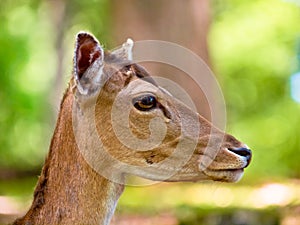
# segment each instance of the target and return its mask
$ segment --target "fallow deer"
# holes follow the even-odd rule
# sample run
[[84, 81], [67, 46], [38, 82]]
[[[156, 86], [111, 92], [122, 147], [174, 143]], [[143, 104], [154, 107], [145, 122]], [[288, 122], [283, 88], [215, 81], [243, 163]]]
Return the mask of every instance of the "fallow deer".
[[[24, 224], [28, 225], [47, 224], [109, 224], [119, 198], [123, 191], [126, 175], [130, 174], [157, 181], [194, 181], [209, 180], [229, 182], [237, 182], [243, 174], [243, 169], [249, 165], [251, 158], [251, 152], [246, 145], [242, 143], [232, 136], [221, 131], [197, 113], [177, 100], [165, 90], [158, 85], [145, 69], [132, 61], [132, 49], [133, 43], [130, 39], [118, 49], [107, 53], [92, 35], [81, 31], [77, 36], [75, 50], [73, 75], [61, 102], [59, 115], [46, 160], [34, 192], [34, 199], [28, 212], [22, 218], [15, 220], [14, 225]], [[165, 128], [162, 133], [164, 137], [160, 144], [153, 147], [137, 149], [132, 149], [119, 140], [113, 127], [112, 114], [115, 106], [118, 109], [121, 117], [126, 117], [131, 134], [138, 139], [145, 140], [151, 135], [151, 120], [158, 118], [159, 123], [163, 124]], [[186, 153], [184, 147], [193, 145], [192, 151], [184, 165], [179, 165]], [[128, 166], [129, 170], [113, 165], [112, 161], [106, 163], [107, 157]], [[101, 141], [101, 149], [91, 137], [96, 133]], [[174, 149], [181, 144], [181, 150], [178, 154], [174, 154]], [[126, 114], [125, 107], [129, 108], [130, 113]], [[205, 159], [211, 162], [205, 165]], [[115, 103], [117, 96], [120, 101]], [[182, 132], [184, 122], [186, 126]], [[124, 115], [121, 114], [124, 106]], [[161, 163], [168, 160], [167, 164]]]

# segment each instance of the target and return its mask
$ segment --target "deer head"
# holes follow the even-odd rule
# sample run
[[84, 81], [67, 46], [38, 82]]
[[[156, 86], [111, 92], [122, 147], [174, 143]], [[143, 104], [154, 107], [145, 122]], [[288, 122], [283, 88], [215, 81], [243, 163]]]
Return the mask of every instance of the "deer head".
[[251, 158], [251, 152], [247, 146], [232, 136], [221, 131], [200, 115], [176, 99], [164, 89], [160, 87], [144, 68], [132, 61], [132, 55], [133, 41], [129, 39], [119, 48], [111, 52], [105, 52], [97, 40], [91, 35], [87, 33], [79, 33], [77, 37], [74, 61], [73, 91], [75, 98], [73, 106], [73, 124], [77, 144], [84, 157], [91, 166], [102, 175], [120, 183], [126, 174], [131, 174], [154, 180], [181, 181], [213, 180], [231, 182], [237, 181], [242, 177], [244, 168], [249, 165]]

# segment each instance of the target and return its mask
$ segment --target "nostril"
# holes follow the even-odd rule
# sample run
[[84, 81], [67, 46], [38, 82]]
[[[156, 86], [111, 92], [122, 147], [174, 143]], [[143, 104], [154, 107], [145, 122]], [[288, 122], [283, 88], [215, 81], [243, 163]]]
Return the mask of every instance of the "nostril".
[[228, 148], [228, 150], [236, 154], [241, 156], [246, 157], [247, 161], [250, 161], [251, 159], [252, 153], [250, 149], [244, 148]]

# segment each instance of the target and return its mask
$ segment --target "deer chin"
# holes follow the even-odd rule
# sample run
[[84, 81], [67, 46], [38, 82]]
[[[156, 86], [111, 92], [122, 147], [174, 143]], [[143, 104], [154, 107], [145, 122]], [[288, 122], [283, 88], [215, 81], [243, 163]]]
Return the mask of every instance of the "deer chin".
[[242, 168], [238, 168], [240, 169], [231, 169], [225, 170], [227, 169], [213, 170], [208, 169], [201, 171], [212, 180], [214, 181], [229, 182], [238, 182], [242, 177], [244, 173], [244, 169]]

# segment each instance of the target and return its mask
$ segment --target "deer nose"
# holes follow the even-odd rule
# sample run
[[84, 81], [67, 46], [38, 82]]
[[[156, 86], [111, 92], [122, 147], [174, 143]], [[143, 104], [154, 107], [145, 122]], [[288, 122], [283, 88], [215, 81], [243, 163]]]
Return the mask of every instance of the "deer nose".
[[247, 161], [247, 165], [245, 166], [248, 166], [250, 162], [252, 157], [252, 153], [250, 149], [242, 147], [240, 148], [228, 148], [228, 150], [240, 156], [245, 157]]

